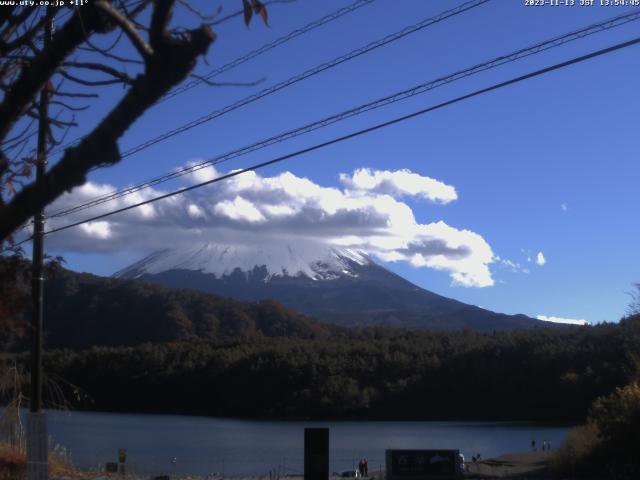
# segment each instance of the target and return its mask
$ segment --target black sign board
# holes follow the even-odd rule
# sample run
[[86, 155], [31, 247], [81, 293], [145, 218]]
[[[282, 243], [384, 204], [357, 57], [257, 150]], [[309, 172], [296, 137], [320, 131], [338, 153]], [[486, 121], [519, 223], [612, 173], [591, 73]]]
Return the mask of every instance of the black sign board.
[[461, 474], [459, 463], [459, 450], [386, 450], [386, 466], [387, 480], [407, 480], [419, 478], [422, 479], [451, 479], [458, 478]]
[[108, 473], [117, 473], [118, 471], [118, 463], [114, 462], [106, 462], [105, 467], [105, 471]]
[[329, 428], [305, 428], [304, 433], [304, 480], [327, 480], [329, 476]]

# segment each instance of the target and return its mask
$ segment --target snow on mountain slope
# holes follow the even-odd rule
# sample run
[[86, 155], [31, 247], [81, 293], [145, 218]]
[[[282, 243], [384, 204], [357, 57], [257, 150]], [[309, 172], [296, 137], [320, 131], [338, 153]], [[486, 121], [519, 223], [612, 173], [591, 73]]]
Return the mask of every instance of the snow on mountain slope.
[[266, 246], [226, 245], [209, 243], [183, 249], [166, 249], [152, 254], [115, 274], [116, 277], [136, 278], [146, 274], [155, 274], [170, 270], [190, 270], [214, 275], [219, 279], [237, 270], [248, 273], [257, 267], [265, 267], [267, 271], [266, 282], [273, 277], [288, 277], [305, 276], [314, 280], [328, 280], [346, 276], [356, 277], [357, 273], [353, 269], [353, 263], [363, 266], [374, 263], [370, 258], [361, 252], [349, 249], [339, 249], [331, 246], [319, 244], [299, 244], [293, 245], [284, 243]]
[[187, 248], [161, 250], [114, 274], [119, 277], [134, 278], [172, 288], [185, 288], [241, 300], [256, 301], [273, 299], [292, 309], [320, 320], [345, 326], [366, 325], [387, 325], [414, 328], [448, 329], [471, 328], [486, 331], [501, 329], [526, 328], [544, 323], [522, 315], [504, 315], [453, 300], [421, 288], [383, 267], [359, 251], [338, 248], [316, 242], [242, 245], [218, 244], [210, 242]]

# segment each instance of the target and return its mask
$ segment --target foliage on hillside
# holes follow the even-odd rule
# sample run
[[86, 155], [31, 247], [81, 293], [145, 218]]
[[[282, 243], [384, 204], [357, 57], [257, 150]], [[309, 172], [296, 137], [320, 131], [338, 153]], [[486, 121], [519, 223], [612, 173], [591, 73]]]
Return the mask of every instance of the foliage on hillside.
[[[454, 332], [411, 331], [386, 327], [345, 329], [322, 324], [272, 302], [240, 302], [194, 291], [169, 289], [132, 280], [110, 279], [65, 271], [54, 264], [50, 268], [47, 286], [47, 346], [67, 349], [47, 352], [44, 369], [49, 379], [65, 381], [86, 391], [94, 401], [77, 406], [102, 410], [179, 413], [225, 416], [298, 418], [371, 418], [583, 420], [593, 400], [629, 383], [637, 370], [640, 353], [640, 316], [630, 317], [619, 323], [593, 327], [539, 328], [521, 331], [482, 333], [467, 330]], [[24, 370], [28, 364], [25, 354], [16, 357]], [[28, 285], [26, 281], [18, 288], [23, 296]], [[68, 397], [74, 398], [79, 390], [72, 390]]]
[[634, 381], [622, 388], [618, 387], [613, 393], [599, 398], [594, 402], [585, 425], [573, 430], [569, 435], [564, 446], [557, 454], [556, 469], [561, 475], [576, 475], [580, 478], [609, 478], [619, 480], [634, 480], [640, 477], [640, 456], [638, 456], [638, 447], [640, 443], [640, 383]]
[[[273, 301], [253, 302], [242, 302], [189, 290], [169, 289], [139, 281], [107, 278], [67, 271], [56, 264], [50, 264], [45, 292], [45, 347], [81, 349], [95, 345], [122, 346], [153, 342], [204, 340], [227, 340], [233, 338], [249, 338], [287, 336], [307, 338], [329, 335], [333, 328], [292, 311]], [[6, 345], [20, 333], [19, 327], [24, 325], [24, 313], [28, 304], [28, 262], [3, 258], [0, 262], [0, 276], [6, 269], [7, 275], [18, 275], [25, 280], [20, 282], [0, 281], [0, 289], [13, 289], [0, 300], [0, 321], [5, 328], [0, 330], [0, 341]]]
[[30, 274], [26, 267], [26, 263], [16, 256], [0, 258], [0, 346], [5, 349], [9, 347], [11, 343], [19, 340], [25, 337], [27, 329], [25, 318], [29, 297], [27, 291]]
[[[135, 347], [96, 347], [82, 351], [61, 350], [49, 352], [45, 358], [45, 370], [49, 376], [61, 377], [87, 391], [94, 403], [80, 403], [79, 408], [120, 411], [183, 413], [220, 416], [287, 418], [336, 418], [517, 419], [582, 421], [594, 399], [630, 382], [640, 346], [640, 322], [626, 322], [619, 325], [604, 325], [590, 328], [546, 329], [488, 334], [473, 332], [413, 332], [396, 329], [364, 329], [339, 332], [324, 338], [256, 338], [214, 343], [198, 341], [140, 345]], [[26, 362], [26, 356], [18, 356], [19, 361]]]

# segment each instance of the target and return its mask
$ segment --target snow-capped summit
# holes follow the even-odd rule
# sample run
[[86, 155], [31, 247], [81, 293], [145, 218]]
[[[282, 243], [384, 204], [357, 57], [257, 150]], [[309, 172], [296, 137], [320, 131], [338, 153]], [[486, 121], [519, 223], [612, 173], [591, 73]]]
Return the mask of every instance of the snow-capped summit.
[[234, 245], [210, 242], [187, 248], [166, 249], [154, 253], [115, 274], [120, 277], [135, 278], [173, 288], [187, 288], [242, 300], [256, 301], [274, 299], [293, 309], [321, 320], [343, 325], [391, 325], [407, 327], [444, 329], [473, 328], [485, 330], [524, 328], [543, 323], [522, 315], [504, 315], [446, 298], [417, 286], [376, 263], [362, 252], [316, 243]]
[[145, 274], [156, 274], [171, 270], [188, 270], [213, 275], [219, 279], [230, 275], [239, 270], [247, 275], [257, 269], [265, 269], [263, 280], [268, 281], [274, 277], [294, 277], [303, 276], [315, 280], [329, 280], [345, 276], [357, 276], [354, 265], [364, 266], [373, 263], [371, 259], [363, 253], [353, 249], [339, 249], [333, 246], [318, 244], [289, 244], [283, 243], [259, 246], [215, 244], [210, 242], [188, 248], [168, 249], [155, 252], [132, 265], [116, 273], [117, 277], [137, 278]]

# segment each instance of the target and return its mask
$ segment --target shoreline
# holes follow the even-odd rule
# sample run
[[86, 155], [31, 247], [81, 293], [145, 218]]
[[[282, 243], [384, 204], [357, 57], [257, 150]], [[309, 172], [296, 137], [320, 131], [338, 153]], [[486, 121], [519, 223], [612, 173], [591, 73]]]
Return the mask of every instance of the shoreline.
[[[390, 422], [461, 423], [477, 423], [518, 425], [529, 426], [572, 427], [580, 424], [584, 419], [580, 420], [570, 419], [562, 420], [554, 419], [550, 420], [538, 419], [510, 419], [479, 417], [475, 418], [426, 418], [418, 417], [414, 418], [400, 417], [312, 417], [243, 416], [225, 416], [183, 412], [172, 413], [168, 412], [157, 412], [129, 410], [125, 411], [114, 410], [74, 409], [62, 409], [46, 408], [44, 412], [58, 412], [72, 414], [78, 413], [83, 414], [126, 415], [141, 415], [146, 416], [169, 417], [203, 418], [217, 420], [261, 422], [283, 422], [300, 423], [309, 422], [318, 423], [341, 422]], [[0, 405], [0, 412], [7, 406]]]
[[508, 479], [525, 477], [529, 479], [545, 479], [551, 477], [551, 465], [555, 451], [538, 451], [536, 452], [521, 452], [505, 454], [494, 458], [484, 459], [477, 462], [467, 462], [465, 465], [466, 470], [464, 478], [503, 478]]
[[[491, 478], [510, 479], [547, 480], [552, 477], [550, 469], [554, 453], [553, 451], [539, 452], [515, 452], [475, 462], [466, 462], [463, 479], [487, 479]], [[119, 474], [109, 474], [102, 472], [77, 472], [77, 474], [68, 476], [54, 476], [51, 480], [175, 480], [304, 480], [304, 476], [300, 474], [268, 475], [212, 475], [206, 476], [183, 474], [171, 475], [173, 474], [161, 475], [134, 473], [128, 474], [123, 476]], [[370, 475], [361, 480], [382, 480], [386, 478], [384, 471], [372, 471]], [[345, 480], [341, 476], [329, 475], [329, 480]]]

